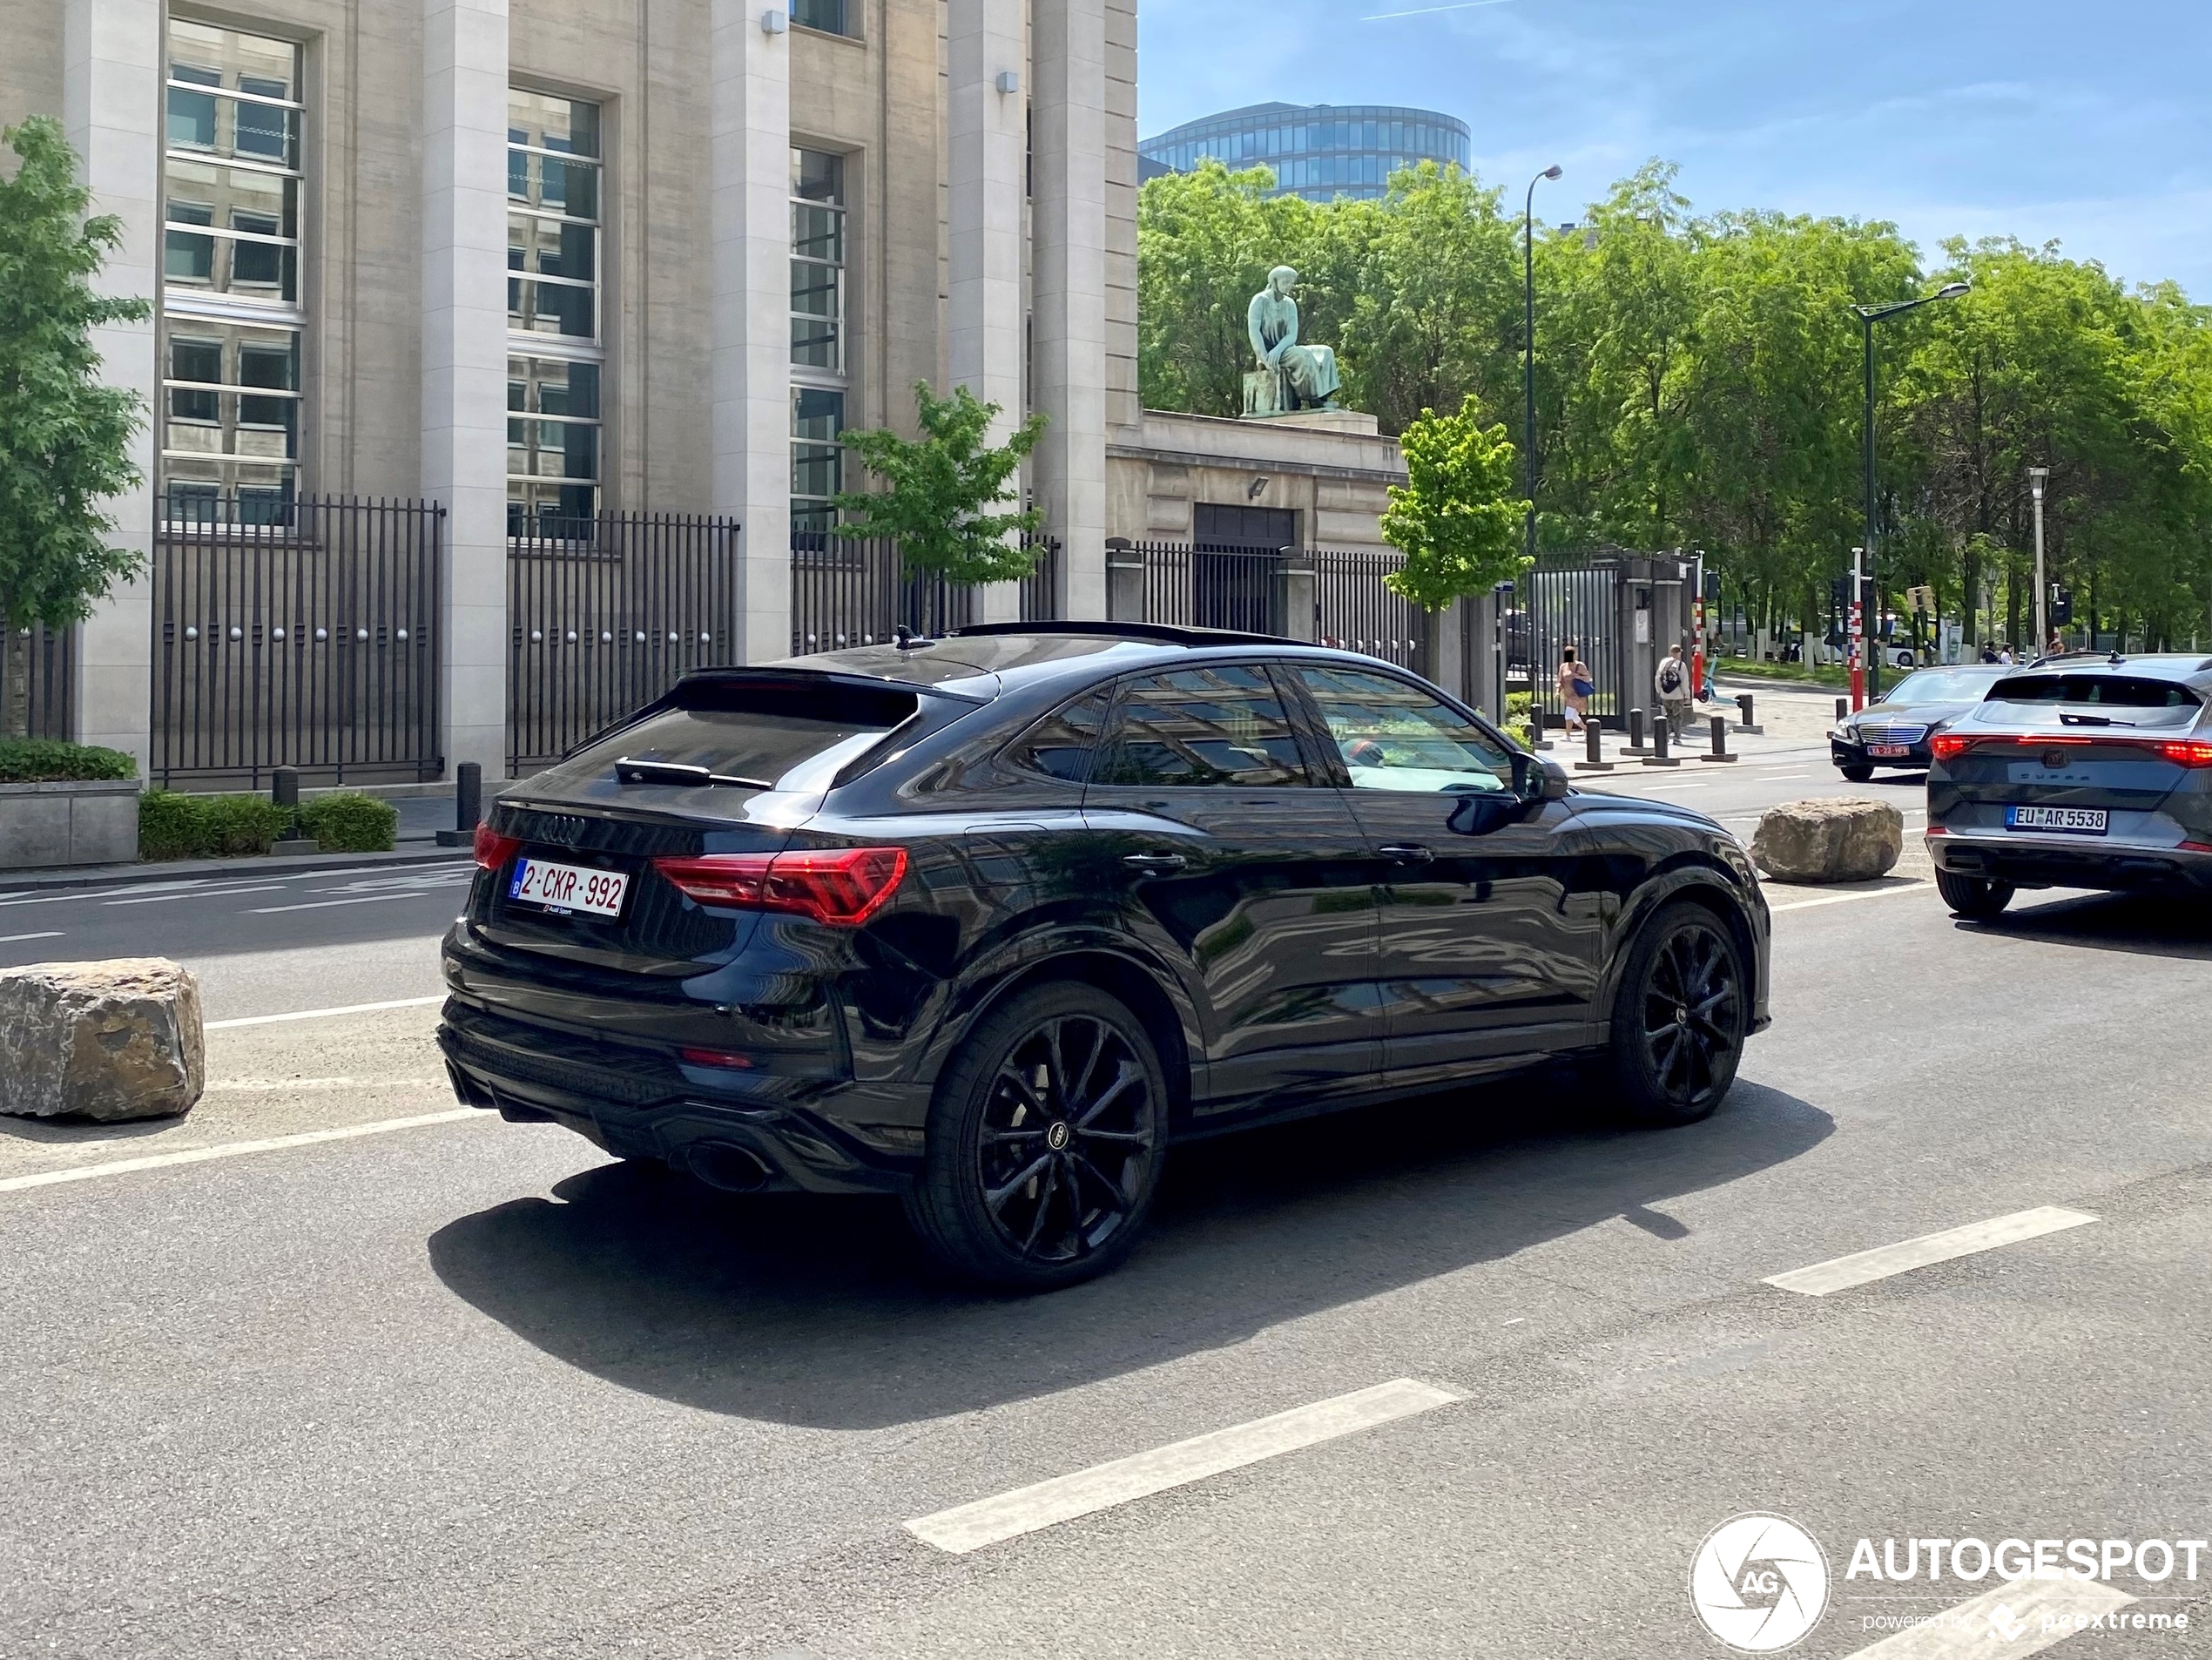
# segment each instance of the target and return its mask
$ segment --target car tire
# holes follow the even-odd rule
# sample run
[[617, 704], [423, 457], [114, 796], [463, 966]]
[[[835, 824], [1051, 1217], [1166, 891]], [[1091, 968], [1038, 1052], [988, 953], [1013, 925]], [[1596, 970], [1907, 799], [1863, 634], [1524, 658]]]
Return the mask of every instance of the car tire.
[[1725, 921], [1703, 905], [1680, 901], [1665, 908], [1646, 925], [1634, 941], [1615, 1001], [1610, 1049], [1612, 1079], [1622, 1110], [1632, 1121], [1654, 1125], [1682, 1125], [1699, 1122], [1716, 1110], [1734, 1081], [1750, 1022], [1751, 989], [1742, 951]]
[[1023, 990], [994, 1010], [968, 1036], [939, 1085], [927, 1123], [922, 1169], [903, 1198], [908, 1220], [933, 1258], [961, 1279], [995, 1289], [1039, 1292], [1079, 1283], [1116, 1266], [1136, 1244], [1157, 1188], [1167, 1137], [1169, 1095], [1156, 1047], [1140, 1021], [1119, 1001], [1088, 983], [1055, 982]]
[[1940, 897], [1953, 914], [1966, 920], [1985, 921], [1994, 919], [2007, 908], [2017, 891], [2011, 883], [1938, 869], [1935, 879]]
[[1845, 780], [1854, 783], [1865, 783], [1870, 781], [1875, 770], [1871, 765], [1858, 764], [1846, 764], [1840, 767], [1841, 775]]

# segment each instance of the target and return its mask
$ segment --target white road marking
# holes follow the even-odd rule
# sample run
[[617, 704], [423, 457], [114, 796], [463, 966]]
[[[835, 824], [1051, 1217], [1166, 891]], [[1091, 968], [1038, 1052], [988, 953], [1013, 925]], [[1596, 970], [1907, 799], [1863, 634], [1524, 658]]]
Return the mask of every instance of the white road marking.
[[2045, 1206], [1950, 1229], [1834, 1259], [1766, 1279], [1763, 1283], [1813, 1296], [1821, 1296], [1933, 1264], [1980, 1252], [2098, 1221], [2094, 1215], [2058, 1206]]
[[[1849, 1655], [1845, 1660], [1967, 1660], [1967, 1657], [2013, 1657], [2036, 1654], [2075, 1635], [2077, 1616], [2094, 1622], [2138, 1600], [2103, 1581], [2011, 1581], [1943, 1612], [1929, 1623], [1901, 1630]], [[2087, 1630], [2114, 1630], [2114, 1623]]]
[[0, 944], [24, 941], [44, 939], [62, 937], [64, 931], [52, 930], [21, 934], [0, 937]]
[[224, 896], [284, 891], [280, 884], [243, 887], [211, 887], [192, 891], [107, 901], [103, 903], [111, 906], [138, 905], [216, 896]]
[[447, 1077], [424, 1078], [397, 1077], [364, 1078], [339, 1076], [314, 1078], [241, 1078], [209, 1081], [206, 1086], [206, 1093], [253, 1093], [281, 1090], [378, 1090], [398, 1088], [448, 1088], [450, 1081]]
[[0, 1178], [0, 1191], [11, 1191], [370, 1136], [470, 1119], [496, 1122], [496, 1115], [466, 1107], [439, 1112], [268, 1138], [212, 1144], [144, 1157]]
[[1460, 1395], [1405, 1378], [1151, 1450], [908, 1522], [905, 1528], [920, 1539], [949, 1553], [962, 1554], [1145, 1496], [1454, 1402]]
[[246, 1017], [236, 1017], [204, 1023], [204, 1030], [225, 1029], [296, 1021], [437, 1004], [446, 1001], [442, 995], [386, 1001]]
[[361, 897], [312, 901], [279, 907], [253, 908], [248, 914], [278, 914], [361, 904], [415, 897], [416, 894], [410, 892], [374, 894]]
[[1892, 894], [1922, 891], [1933, 886], [1932, 881], [1914, 881], [1884, 888], [1831, 895], [1770, 906], [1770, 913], [1777, 914], [1885, 896]]

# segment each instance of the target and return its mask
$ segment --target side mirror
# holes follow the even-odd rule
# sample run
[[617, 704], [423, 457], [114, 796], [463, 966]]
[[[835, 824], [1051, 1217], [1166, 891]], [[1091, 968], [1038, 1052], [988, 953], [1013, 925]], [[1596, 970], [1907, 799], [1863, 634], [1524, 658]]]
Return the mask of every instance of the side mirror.
[[1565, 799], [1571, 790], [1571, 776], [1562, 765], [1548, 757], [1534, 754], [1523, 754], [1515, 758], [1517, 790], [1523, 800], [1533, 801], [1553, 801]]

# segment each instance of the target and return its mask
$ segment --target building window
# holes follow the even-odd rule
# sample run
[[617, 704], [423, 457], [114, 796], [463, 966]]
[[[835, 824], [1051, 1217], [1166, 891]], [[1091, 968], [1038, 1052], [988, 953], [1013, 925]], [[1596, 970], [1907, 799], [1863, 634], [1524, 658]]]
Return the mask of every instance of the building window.
[[600, 508], [602, 430], [601, 224], [602, 152], [598, 105], [510, 88], [508, 169], [509, 267], [508, 484], [509, 533], [578, 537]]
[[848, 35], [855, 32], [848, 26], [849, 0], [792, 0], [790, 15], [792, 24], [836, 35]]
[[792, 196], [791, 336], [792, 365], [834, 375], [844, 373], [845, 196], [843, 158], [833, 154], [798, 149], [792, 151]]
[[284, 523], [299, 489], [301, 341], [300, 217], [302, 115], [298, 48], [294, 43], [172, 18], [165, 98], [162, 332], [163, 398], [159, 467], [165, 518], [199, 521], [230, 513], [246, 523]]
[[[825, 388], [794, 386], [792, 391], [792, 529], [795, 536], [826, 538], [838, 519], [833, 498], [843, 488], [844, 392]], [[826, 542], [813, 543], [813, 548], [826, 551]]]

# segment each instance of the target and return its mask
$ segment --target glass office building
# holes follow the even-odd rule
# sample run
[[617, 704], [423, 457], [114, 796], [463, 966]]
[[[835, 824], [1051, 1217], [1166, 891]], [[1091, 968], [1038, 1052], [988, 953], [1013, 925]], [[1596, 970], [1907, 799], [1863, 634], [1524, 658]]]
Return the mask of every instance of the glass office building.
[[1426, 159], [1471, 168], [1471, 133], [1466, 122], [1436, 111], [1395, 106], [1298, 106], [1270, 102], [1202, 118], [1139, 143], [1140, 172], [1148, 178], [1159, 171], [1188, 172], [1207, 157], [1217, 158], [1233, 171], [1263, 165], [1275, 170], [1278, 192], [1323, 202], [1338, 197], [1377, 198], [1384, 193], [1390, 173]]

